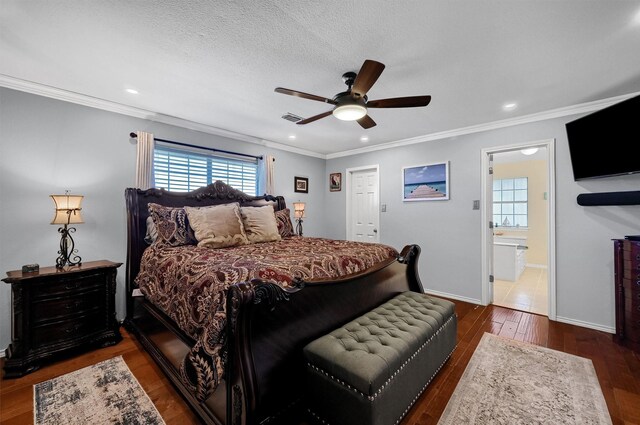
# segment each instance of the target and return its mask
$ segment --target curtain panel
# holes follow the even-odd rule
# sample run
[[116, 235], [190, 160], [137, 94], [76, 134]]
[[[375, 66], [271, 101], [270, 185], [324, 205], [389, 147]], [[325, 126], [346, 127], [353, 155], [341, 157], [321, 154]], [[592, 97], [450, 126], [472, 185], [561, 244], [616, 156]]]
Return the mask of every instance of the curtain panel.
[[153, 134], [141, 131], [137, 131], [137, 150], [136, 173], [136, 180], [135, 187], [142, 189], [146, 189], [154, 187], [153, 163], [155, 142]]

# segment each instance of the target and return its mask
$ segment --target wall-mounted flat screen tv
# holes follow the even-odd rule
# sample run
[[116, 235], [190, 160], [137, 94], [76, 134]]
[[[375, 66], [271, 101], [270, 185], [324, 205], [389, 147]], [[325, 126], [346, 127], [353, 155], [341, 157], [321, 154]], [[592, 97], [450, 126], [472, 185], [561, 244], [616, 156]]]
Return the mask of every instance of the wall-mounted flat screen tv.
[[623, 175], [627, 174], [640, 173], [640, 96], [636, 96], [570, 122], [566, 123], [566, 128], [574, 179], [579, 180]]

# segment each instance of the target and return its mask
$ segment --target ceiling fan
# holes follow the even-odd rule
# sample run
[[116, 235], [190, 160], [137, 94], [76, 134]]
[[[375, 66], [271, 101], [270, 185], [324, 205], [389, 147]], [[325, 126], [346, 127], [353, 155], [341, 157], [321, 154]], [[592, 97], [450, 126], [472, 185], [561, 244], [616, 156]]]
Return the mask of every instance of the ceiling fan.
[[332, 99], [280, 87], [276, 88], [275, 92], [322, 102], [334, 105], [332, 110], [298, 121], [297, 124], [302, 125], [310, 123], [333, 114], [336, 118], [347, 121], [356, 121], [365, 129], [375, 126], [375, 122], [367, 113], [368, 108], [399, 108], [427, 106], [431, 99], [430, 95], [393, 98], [374, 100], [368, 100], [367, 93], [379, 77], [386, 66], [376, 61], [366, 59], [358, 73], [348, 72], [342, 75], [344, 83], [348, 86], [348, 90], [337, 94]]

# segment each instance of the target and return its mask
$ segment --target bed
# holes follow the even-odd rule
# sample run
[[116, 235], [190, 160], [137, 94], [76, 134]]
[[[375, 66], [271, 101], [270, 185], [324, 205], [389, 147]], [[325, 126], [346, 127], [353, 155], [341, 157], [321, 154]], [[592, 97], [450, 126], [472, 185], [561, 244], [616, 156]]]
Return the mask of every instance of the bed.
[[[351, 242], [292, 236], [280, 240], [215, 249], [192, 246], [159, 248], [149, 242], [149, 211], [179, 209], [238, 206], [244, 211], [272, 208], [277, 217], [289, 212], [282, 196], [249, 196], [218, 181], [210, 185], [191, 192], [171, 192], [160, 189], [126, 189], [127, 226], [126, 313], [125, 326], [141, 343], [204, 423], [241, 425], [298, 422], [304, 395], [304, 366], [302, 349], [307, 343], [405, 291], [424, 292], [416, 269], [420, 248], [416, 245], [407, 245], [399, 252], [380, 244], [355, 249], [365, 255], [355, 259], [345, 249], [355, 251]], [[221, 282], [220, 305], [213, 308], [200, 275]], [[298, 263], [291, 254], [297, 251], [321, 256]], [[330, 260], [329, 252], [341, 257], [340, 261]], [[190, 270], [192, 274], [184, 278], [183, 270]], [[219, 350], [219, 356], [211, 355], [213, 349]], [[262, 268], [252, 268], [254, 263], [262, 264]], [[184, 258], [192, 258], [187, 267]]]

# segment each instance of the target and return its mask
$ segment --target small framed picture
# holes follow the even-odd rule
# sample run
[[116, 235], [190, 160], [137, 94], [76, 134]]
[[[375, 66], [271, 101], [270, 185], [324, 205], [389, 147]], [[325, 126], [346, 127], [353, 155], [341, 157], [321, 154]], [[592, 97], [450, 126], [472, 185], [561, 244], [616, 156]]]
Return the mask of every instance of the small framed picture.
[[431, 201], [448, 200], [450, 196], [449, 187], [449, 163], [447, 162], [436, 163], [407, 167], [403, 167], [402, 171], [403, 179], [403, 201]]
[[294, 177], [294, 191], [297, 192], [304, 193], [308, 193], [308, 178], [304, 177], [296, 177], [298, 176]]
[[341, 173], [331, 173], [329, 177], [330, 183], [329, 187], [331, 192], [337, 191], [341, 191]]

